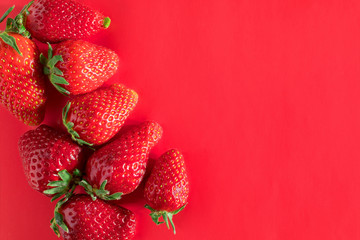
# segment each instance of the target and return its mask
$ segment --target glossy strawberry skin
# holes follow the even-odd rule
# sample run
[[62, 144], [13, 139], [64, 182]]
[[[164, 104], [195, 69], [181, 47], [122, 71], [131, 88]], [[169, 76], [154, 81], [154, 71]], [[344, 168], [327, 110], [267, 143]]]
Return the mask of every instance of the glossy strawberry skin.
[[129, 240], [134, 238], [136, 225], [136, 221], [135, 214], [129, 210], [119, 206], [114, 205], [99, 199], [93, 201], [88, 195], [74, 195], [63, 205], [61, 207], [59, 211], [64, 217], [64, 222], [70, 230], [67, 234], [61, 227], [60, 230], [60, 234], [63, 240]]
[[99, 188], [102, 182], [107, 180], [106, 190], [110, 191], [110, 195], [119, 191], [125, 195], [132, 192], [138, 187], [145, 173], [146, 167], [150, 152], [153, 147], [162, 137], [162, 129], [160, 125], [155, 122], [148, 121], [136, 126], [133, 126], [120, 136], [119, 138], [97, 150], [90, 158], [87, 163], [85, 173], [87, 181], [95, 188]]
[[116, 53], [111, 50], [101, 46], [96, 45], [86, 41], [78, 40], [70, 40], [59, 43], [56, 47], [55, 46], [53, 55], [62, 55], [63, 61], [56, 64], [56, 66], [63, 72], [63, 76], [69, 84], [62, 86], [73, 95], [83, 94], [94, 90], [101, 86], [104, 82], [114, 75], [118, 68], [119, 62], [119, 58]]
[[71, 0], [35, 0], [33, 4], [28, 8], [29, 13], [26, 17], [25, 27], [30, 32], [33, 37], [42, 42], [55, 43], [71, 39], [83, 39], [92, 36], [104, 28], [104, 22], [105, 16], [81, 3]]
[[120, 130], [124, 123], [124, 122], [136, 105], [138, 100], [138, 96], [136, 92], [120, 84], [113, 84], [112, 86], [98, 89], [90, 93], [74, 97], [70, 102], [71, 106], [67, 115], [65, 118], [65, 122], [72, 122], [74, 125], [73, 130], [77, 132], [82, 140], [88, 143], [96, 145], [101, 145], [109, 140]]
[[83, 165], [82, 150], [76, 143], [71, 140], [71, 137], [64, 133], [54, 129], [46, 125], [41, 125], [33, 130], [26, 132], [20, 139], [18, 144], [19, 146], [19, 151], [23, 162], [23, 166], [26, 178], [30, 186], [34, 189], [42, 193], [44, 190], [51, 189], [46, 185], [50, 182], [59, 180], [58, 172], [65, 169], [71, 173], [76, 169], [82, 169]]
[[46, 99], [45, 90], [45, 77], [42, 73], [42, 67], [39, 61], [40, 52], [33, 41], [18, 34], [12, 33], [7, 34], [14, 37], [21, 52], [22, 56], [18, 53], [10, 46], [4, 43], [2, 39], [0, 39], [0, 102], [18, 119], [28, 125], [35, 126], [39, 125], [44, 119]]
[[184, 206], [187, 202], [189, 194], [189, 186], [188, 177], [186, 172], [184, 159], [182, 154], [177, 149], [171, 149], [162, 155], [157, 161], [145, 185], [145, 197], [147, 204], [157, 211], [173, 212]]

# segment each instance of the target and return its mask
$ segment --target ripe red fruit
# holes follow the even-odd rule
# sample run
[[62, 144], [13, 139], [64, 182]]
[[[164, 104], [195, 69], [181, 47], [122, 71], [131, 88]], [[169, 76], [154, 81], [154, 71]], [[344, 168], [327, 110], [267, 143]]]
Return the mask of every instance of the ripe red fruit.
[[70, 40], [59, 43], [53, 50], [49, 43], [48, 59], [43, 55], [41, 54], [40, 59], [44, 66], [44, 73], [48, 75], [51, 82], [57, 90], [64, 94], [78, 95], [93, 91], [102, 85], [108, 79], [115, 74], [119, 64], [119, 58], [115, 52], [104, 47], [80, 40]]
[[[52, 227], [56, 233], [61, 235], [61, 237], [65, 240], [129, 240], [134, 238], [136, 225], [136, 221], [135, 214], [126, 208], [111, 204], [99, 199], [93, 201], [88, 195], [74, 195], [66, 202], [55, 211], [55, 220], [52, 220]], [[55, 224], [57, 223], [60, 227], [60, 228]]]
[[34, 43], [29, 39], [14, 33], [6, 33], [15, 39], [19, 50], [22, 54], [22, 56], [12, 47], [0, 39], [0, 102], [18, 119], [28, 125], [37, 126], [44, 120], [46, 98], [45, 93], [44, 75], [42, 73], [42, 67], [39, 61], [40, 52]]
[[[145, 173], [146, 167], [150, 152], [154, 145], [161, 139], [162, 133], [162, 128], [158, 123], [149, 121], [136, 126], [134, 126], [129, 129], [117, 139], [96, 151], [90, 158], [87, 163], [85, 173], [87, 182], [83, 180], [81, 183], [85, 188], [88, 193], [94, 197], [94, 194], [107, 201], [108, 194], [114, 194], [118, 192], [124, 194], [132, 193], [139, 185]], [[105, 183], [106, 187], [100, 187]]]
[[168, 228], [169, 228], [168, 221], [169, 220], [173, 228], [175, 235], [175, 227], [173, 223], [172, 217], [179, 212], [186, 206], [189, 194], [189, 184], [183, 156], [178, 150], [172, 149], [163, 154], [157, 161], [145, 185], [145, 197], [147, 204], [145, 207], [151, 210], [151, 217], [156, 224], [165, 223], [163, 222], [159, 222], [159, 218], [163, 217]]
[[138, 100], [138, 96], [136, 92], [120, 84], [113, 84], [112, 86], [104, 88], [100, 88], [92, 92], [82, 95], [77, 96], [67, 103], [63, 110], [63, 122], [68, 131], [72, 136], [72, 138], [80, 144], [93, 145], [100, 145], [111, 139], [121, 128], [125, 120], [136, 105]]
[[[59, 194], [58, 196], [62, 195], [70, 189], [71, 180], [71, 174], [77, 169], [82, 169], [83, 163], [82, 154], [82, 150], [68, 135], [46, 125], [41, 125], [33, 130], [26, 132], [20, 139], [18, 144], [21, 158], [22, 158], [25, 175], [30, 186], [34, 189], [42, 193], [45, 191], [48, 195]], [[51, 185], [50, 183], [55, 181], [55, 185]], [[53, 186], [62, 188], [50, 188]]]
[[[26, 124], [35, 126], [40, 124], [44, 120], [46, 98], [45, 93], [44, 77], [42, 73], [42, 67], [39, 60], [40, 53], [34, 42], [28, 39], [28, 34], [25, 29], [17, 23], [22, 21], [17, 18], [14, 19], [8, 18], [5, 31], [0, 32], [0, 101], [13, 115]], [[13, 9], [13, 6], [0, 18], [1, 23]], [[22, 12], [26, 11], [25, 7]]]
[[24, 21], [26, 29], [30, 32], [33, 37], [42, 42], [54, 43], [72, 39], [83, 39], [91, 36], [103, 29], [108, 28], [110, 24], [110, 19], [106, 17], [98, 11], [94, 10], [83, 4], [72, 0], [35, 0], [33, 4], [28, 9], [28, 13], [23, 15], [25, 19]]

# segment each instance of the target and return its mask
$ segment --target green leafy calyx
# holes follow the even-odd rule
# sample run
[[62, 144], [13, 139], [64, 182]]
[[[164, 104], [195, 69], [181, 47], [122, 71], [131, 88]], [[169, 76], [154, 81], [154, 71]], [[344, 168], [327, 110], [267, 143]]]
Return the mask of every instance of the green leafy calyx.
[[81, 172], [77, 169], [74, 170], [73, 174], [70, 174], [66, 169], [58, 172], [58, 176], [59, 176], [61, 180], [56, 181], [52, 181], [46, 185], [53, 188], [51, 188], [46, 190], [42, 193], [49, 195], [54, 195], [52, 199], [51, 200], [52, 202], [59, 198], [63, 195], [74, 190], [76, 186], [81, 179]]
[[51, 225], [50, 226], [58, 237], [60, 237], [60, 233], [59, 228], [60, 227], [66, 232], [70, 231], [69, 230], [64, 221], [63, 215], [59, 211], [60, 207], [72, 196], [75, 189], [81, 179], [82, 173], [76, 168], [71, 175], [67, 170], [61, 170], [58, 174], [61, 180], [51, 182], [47, 185], [53, 188], [44, 191], [45, 194], [51, 195], [55, 194], [51, 201], [54, 201], [62, 196], [64, 196], [57, 203], [55, 207], [54, 213], [54, 217], [50, 220]]
[[99, 189], [95, 188], [89, 184], [86, 180], [83, 180], [79, 182], [79, 185], [83, 187], [85, 191], [89, 194], [94, 201], [99, 197], [100, 199], [107, 200], [118, 200], [121, 198], [122, 194], [121, 192], [115, 193], [111, 195], [110, 196], [110, 191], [109, 191], [105, 189], [107, 182], [107, 180], [104, 180], [101, 185]]
[[[145, 207], [151, 211], [150, 215], [153, 221], [158, 225], [164, 223], [165, 223], [168, 228], [169, 229], [170, 229], [169, 225], [169, 221], [173, 229], [174, 234], [176, 234], [176, 231], [175, 226], [173, 222], [173, 216], [175, 215], [184, 209], [186, 205], [185, 205], [178, 209], [172, 212], [162, 211], [158, 211], [146, 204]], [[164, 221], [159, 221], [160, 217], [162, 217]]]
[[54, 216], [51, 220], [50, 222], [50, 226], [58, 237], [60, 237], [60, 233], [59, 228], [60, 226], [65, 232], [69, 232], [69, 230], [66, 224], [65, 224], [63, 215], [59, 212], [59, 210], [63, 204], [67, 202], [68, 200], [73, 194], [74, 189], [71, 189], [73, 190], [67, 193], [66, 193], [64, 197], [58, 201], [55, 207], [54, 212]]
[[71, 135], [73, 140], [77, 142], [80, 146], [85, 145], [92, 147], [90, 146], [94, 145], [87, 142], [80, 139], [80, 135], [73, 129], [74, 125], [74, 123], [70, 121], [67, 120], [69, 111], [71, 106], [71, 102], [67, 102], [67, 103], [63, 109], [62, 114], [63, 125], [67, 128], [68, 131]]
[[70, 92], [60, 85], [69, 85], [69, 83], [62, 77], [63, 73], [59, 68], [55, 67], [56, 63], [64, 61], [61, 55], [57, 55], [53, 56], [53, 50], [52, 46], [48, 43], [48, 58], [46, 58], [41, 52], [40, 57], [40, 61], [44, 67], [43, 70], [44, 74], [48, 76], [50, 81], [55, 88], [61, 93], [67, 96], [71, 93]]
[[13, 48], [17, 52], [22, 56], [22, 54], [18, 47], [18, 46], [14, 37], [8, 34], [9, 33], [16, 33], [21, 35], [27, 38], [30, 38], [30, 34], [26, 29], [24, 25], [25, 25], [26, 15], [29, 14], [28, 8], [31, 6], [34, 1], [31, 1], [29, 4], [25, 5], [23, 9], [21, 11], [14, 19], [10, 18], [6, 17], [11, 13], [15, 6], [10, 7], [3, 15], [0, 19], [0, 23], [4, 21], [7, 18], [6, 23], [6, 27], [5, 31], [0, 33], [0, 38], [7, 44]]

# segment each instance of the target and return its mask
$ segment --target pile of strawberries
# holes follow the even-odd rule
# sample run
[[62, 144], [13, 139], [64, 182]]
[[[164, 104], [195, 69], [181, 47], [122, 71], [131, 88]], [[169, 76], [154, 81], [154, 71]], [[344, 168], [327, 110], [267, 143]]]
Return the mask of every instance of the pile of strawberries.
[[[118, 70], [119, 58], [114, 51], [80, 39], [89, 37], [110, 26], [110, 20], [99, 12], [72, 0], [36, 0], [29, 3], [14, 19], [6, 17], [15, 7], [11, 7], [1, 18], [0, 23], [7, 18], [5, 31], [0, 32], [0, 101], [13, 115], [25, 124], [38, 127], [25, 133], [19, 140], [19, 149], [28, 183], [32, 188], [57, 201], [51, 226], [56, 234], [64, 239], [131, 239], [135, 236], [136, 218], [134, 213], [111, 202], [119, 199], [124, 195], [132, 193], [142, 182], [146, 169], [150, 151], [161, 139], [163, 132], [161, 127], [157, 122], [151, 121], [144, 122], [136, 126], [129, 126], [121, 135], [117, 134], [124, 124], [125, 120], [134, 109], [138, 100], [137, 92], [121, 84], [114, 84], [108, 87], [101, 87]], [[157, 224], [164, 223], [169, 227], [169, 221], [175, 231], [172, 217], [186, 206], [189, 192], [188, 179], [182, 154], [178, 150], [172, 149], [162, 155], [156, 162], [152, 171], [145, 184], [144, 196], [153, 221]], [[45, 114], [45, 108], [48, 98], [45, 81], [49, 81], [60, 92], [70, 98], [62, 111], [62, 119], [64, 131], [42, 124]], [[31, 37], [48, 44], [47, 56], [41, 53]], [[89, 158], [85, 152], [92, 151]]]

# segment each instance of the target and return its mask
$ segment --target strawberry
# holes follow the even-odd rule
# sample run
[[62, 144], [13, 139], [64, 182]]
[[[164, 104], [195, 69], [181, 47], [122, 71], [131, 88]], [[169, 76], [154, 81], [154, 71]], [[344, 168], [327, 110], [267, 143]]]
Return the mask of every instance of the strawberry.
[[80, 183], [91, 196], [95, 198], [94, 194], [105, 200], [113, 200], [108, 198], [108, 194], [114, 194], [119, 193], [118, 198], [123, 194], [127, 194], [133, 192], [139, 185], [145, 173], [146, 167], [150, 152], [153, 147], [160, 139], [162, 135], [162, 128], [158, 123], [149, 121], [136, 126], [134, 126], [129, 129], [117, 139], [96, 151], [90, 158], [87, 163], [85, 173], [87, 181], [84, 180]]
[[71, 39], [75, 40], [87, 38], [95, 34], [101, 30], [109, 27], [110, 23], [110, 18], [106, 17], [98, 11], [94, 10], [83, 4], [72, 0], [35, 0], [28, 8], [27, 12], [21, 15], [25, 24], [26, 29], [30, 32], [33, 37], [42, 42], [55, 43]]
[[168, 220], [171, 224], [175, 233], [175, 227], [172, 219], [174, 215], [183, 210], [187, 203], [189, 192], [189, 184], [183, 156], [178, 150], [172, 149], [163, 154], [156, 163], [145, 185], [145, 198], [148, 204], [144, 206], [151, 210], [151, 217], [156, 224], [160, 224], [164, 222], [159, 222], [159, 218], [162, 216], [167, 226], [169, 228]]
[[126, 208], [111, 204], [99, 199], [93, 201], [88, 195], [74, 195], [65, 202], [60, 202], [55, 209], [55, 216], [51, 221], [52, 225], [51, 226], [57, 235], [60, 235], [65, 240], [129, 240], [134, 238], [136, 225], [136, 221], [135, 214]]
[[[72, 174], [79, 175], [78, 170], [75, 169], [82, 169], [83, 163], [82, 154], [82, 150], [68, 135], [46, 125], [41, 125], [33, 130], [26, 132], [20, 139], [18, 144], [21, 158], [22, 158], [25, 175], [28, 182], [31, 187], [36, 190], [50, 196], [57, 194], [55, 199], [65, 193], [71, 188]], [[50, 188], [55, 186], [59, 188]]]
[[73, 140], [77, 141], [81, 145], [85, 144], [90, 146], [95, 145], [100, 145], [111, 139], [121, 128], [125, 120], [138, 102], [138, 96], [136, 92], [120, 84], [113, 84], [112, 86], [98, 89], [92, 92], [82, 95], [77, 96], [67, 103], [63, 110], [63, 122], [68, 131], [72, 136]]
[[81, 40], [70, 40], [59, 43], [53, 50], [49, 43], [48, 60], [44, 55], [40, 54], [40, 60], [45, 67], [43, 72], [48, 75], [51, 82], [59, 92], [67, 95], [71, 94], [74, 95], [83, 94], [94, 90], [101, 86], [106, 80], [113, 76], [117, 69], [119, 64], [119, 58], [116, 53], [109, 49]]
[[[16, 20], [8, 18], [7, 23], [6, 30], [0, 33], [0, 102], [18, 119], [28, 125], [37, 126], [44, 120], [46, 98], [45, 93], [45, 87], [44, 76], [42, 73], [42, 67], [39, 58], [40, 53], [36, 45], [28, 38], [23, 36], [28, 36], [25, 30], [17, 25]], [[14, 7], [12, 7], [1, 17], [0, 22], [4, 20]]]

